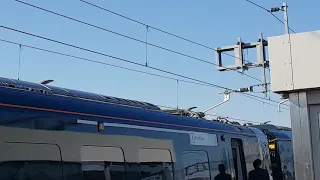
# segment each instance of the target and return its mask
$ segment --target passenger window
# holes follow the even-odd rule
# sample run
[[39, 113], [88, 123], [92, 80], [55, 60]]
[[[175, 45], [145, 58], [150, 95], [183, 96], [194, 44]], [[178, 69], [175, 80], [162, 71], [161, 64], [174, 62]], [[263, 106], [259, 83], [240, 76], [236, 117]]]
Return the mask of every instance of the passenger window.
[[83, 180], [81, 168], [81, 163], [79, 162], [68, 162], [64, 161], [63, 164], [63, 170], [64, 180]]
[[81, 154], [82, 168], [84, 180], [125, 180], [125, 170], [123, 152], [121, 148], [113, 147], [104, 147], [86, 146], [81, 147]]
[[63, 179], [61, 163], [60, 162], [42, 161], [12, 161], [10, 162], [1, 162], [0, 167], [0, 179], [3, 180], [21, 180], [30, 180], [28, 179], [35, 180], [54, 179], [61, 180]]
[[2, 143], [0, 146], [0, 180], [4, 179], [13, 180], [17, 179], [22, 180], [33, 179], [31, 180], [44, 179], [49, 179], [62, 180], [63, 176], [61, 163], [60, 148], [56, 145], [43, 144], [15, 143]]
[[165, 163], [157, 162], [159, 163], [153, 162], [144, 162], [140, 163], [126, 163], [126, 172], [127, 180], [173, 180], [172, 163]]
[[141, 180], [140, 169], [139, 163], [126, 163], [126, 174], [127, 180]]
[[139, 165], [141, 180], [172, 180], [173, 178], [173, 167], [171, 154], [169, 150], [163, 149], [140, 149], [139, 152]]
[[169, 150], [163, 149], [150, 149], [144, 148], [146, 149], [140, 149], [139, 152], [139, 162], [172, 162], [171, 154]]
[[209, 164], [209, 160], [208, 155], [206, 151], [188, 151], [183, 153], [183, 157], [182, 158], [183, 160], [185, 173], [184, 174], [185, 178], [183, 179], [211, 179], [210, 168]]
[[141, 180], [172, 180], [172, 163], [140, 163], [140, 170]]

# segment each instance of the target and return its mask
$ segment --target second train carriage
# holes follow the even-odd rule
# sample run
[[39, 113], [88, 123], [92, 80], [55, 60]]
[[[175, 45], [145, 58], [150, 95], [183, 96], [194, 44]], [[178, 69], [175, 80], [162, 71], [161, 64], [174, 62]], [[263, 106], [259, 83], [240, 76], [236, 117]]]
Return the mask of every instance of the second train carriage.
[[275, 180], [293, 180], [295, 179], [294, 172], [294, 161], [292, 141], [292, 133], [291, 128], [284, 127], [271, 125], [269, 124], [262, 124], [264, 125], [259, 125], [251, 126], [262, 130], [267, 137], [269, 142], [269, 146], [271, 162], [271, 166], [273, 178]]
[[213, 179], [218, 173], [218, 164], [226, 165], [227, 173], [231, 174], [234, 180], [246, 180], [249, 171], [253, 169], [252, 162], [258, 158], [263, 160], [264, 167], [270, 171], [271, 164], [269, 157], [268, 140], [260, 130], [254, 127], [249, 127], [233, 125], [211, 121], [172, 115], [151, 104], [147, 103], [111, 97], [34, 83], [1, 78], [0, 85], [0, 180], [33, 179], [72, 179], [95, 180], [99, 179], [114, 180], [151, 180], [156, 179], [169, 180], [173, 179], [180, 180]]

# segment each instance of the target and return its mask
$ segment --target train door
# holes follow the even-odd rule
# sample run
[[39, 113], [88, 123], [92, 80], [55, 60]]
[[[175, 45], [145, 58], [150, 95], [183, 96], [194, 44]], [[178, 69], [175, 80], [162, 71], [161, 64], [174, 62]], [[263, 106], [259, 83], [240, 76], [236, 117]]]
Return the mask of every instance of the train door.
[[232, 155], [233, 159], [233, 163], [235, 171], [235, 175], [234, 180], [245, 180], [247, 179], [244, 154], [243, 152], [242, 141], [239, 139], [231, 139]]
[[269, 144], [270, 157], [271, 159], [272, 175], [274, 180], [283, 180], [282, 172], [281, 167], [281, 162], [279, 154], [277, 142], [275, 141], [271, 141]]

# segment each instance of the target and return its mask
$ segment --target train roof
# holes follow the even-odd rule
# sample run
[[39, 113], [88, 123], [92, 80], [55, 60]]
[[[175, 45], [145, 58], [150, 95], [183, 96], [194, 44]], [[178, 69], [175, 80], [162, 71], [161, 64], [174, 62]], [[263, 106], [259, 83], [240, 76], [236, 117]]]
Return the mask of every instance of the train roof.
[[42, 93], [46, 93], [50, 94], [67, 96], [72, 97], [81, 98], [89, 100], [101, 101], [102, 102], [108, 102], [116, 104], [142, 108], [146, 109], [157, 110], [161, 110], [160, 108], [152, 104], [145, 102], [138, 101], [108, 96], [93, 93], [87, 92], [58, 87], [53, 86], [34, 83], [18, 80], [16, 80], [5, 78], [0, 77], [0, 86], [26, 90], [39, 92]]
[[252, 127], [255, 127], [260, 129], [273, 130], [278, 130], [291, 131], [291, 128], [282, 126], [278, 126], [270, 124], [262, 124], [258, 125], [252, 125]]
[[271, 125], [272, 124], [262, 124], [260, 125], [253, 125], [250, 127], [254, 127], [259, 129], [263, 131], [265, 131], [265, 133], [273, 137], [274, 138], [278, 138], [280, 140], [290, 140], [292, 139], [292, 135], [291, 128], [287, 127]]
[[0, 102], [2, 106], [31, 109], [41, 111], [54, 112], [58, 112], [66, 114], [77, 115], [96, 118], [97, 120], [106, 121], [106, 118], [111, 119], [122, 124], [129, 124], [154, 127], [163, 127], [161, 128], [201, 131], [216, 131], [254, 136], [254, 134], [248, 127], [223, 123], [207, 120], [193, 118], [173, 115], [167, 112], [162, 111], [160, 108], [150, 103], [113, 97], [97, 94], [64, 88], [17, 80], [5, 78], [0, 78]]

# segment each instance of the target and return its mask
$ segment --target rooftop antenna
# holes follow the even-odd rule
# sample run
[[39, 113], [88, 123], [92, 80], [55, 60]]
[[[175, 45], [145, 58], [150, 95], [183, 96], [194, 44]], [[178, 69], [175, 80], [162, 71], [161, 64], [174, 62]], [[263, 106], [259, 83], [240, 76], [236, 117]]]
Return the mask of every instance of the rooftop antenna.
[[39, 84], [46, 85], [54, 81], [55, 80], [45, 80], [41, 82], [39, 82], [41, 83]]

